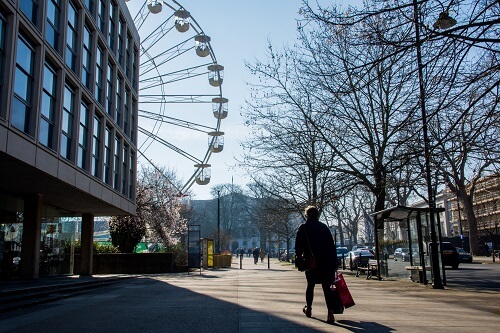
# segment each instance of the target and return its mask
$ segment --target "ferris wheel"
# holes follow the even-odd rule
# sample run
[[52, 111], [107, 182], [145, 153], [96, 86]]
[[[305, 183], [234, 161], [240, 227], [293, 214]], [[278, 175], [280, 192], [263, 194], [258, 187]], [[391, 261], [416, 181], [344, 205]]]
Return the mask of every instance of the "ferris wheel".
[[221, 122], [228, 114], [227, 99], [223, 97], [222, 91], [223, 73], [224, 67], [218, 63], [210, 43], [211, 38], [206, 35], [189, 12], [175, 0], [167, 1], [163, 0], [133, 1], [126, 0], [128, 6], [141, 40], [140, 48], [138, 129], [139, 135], [138, 146], [139, 156], [153, 165], [168, 154], [168, 166], [185, 165], [185, 162], [192, 162], [192, 168], [179, 191], [181, 195], [187, 192], [193, 184], [204, 185], [210, 183], [211, 173], [209, 161], [212, 154], [222, 152], [224, 145], [224, 134], [221, 130]]

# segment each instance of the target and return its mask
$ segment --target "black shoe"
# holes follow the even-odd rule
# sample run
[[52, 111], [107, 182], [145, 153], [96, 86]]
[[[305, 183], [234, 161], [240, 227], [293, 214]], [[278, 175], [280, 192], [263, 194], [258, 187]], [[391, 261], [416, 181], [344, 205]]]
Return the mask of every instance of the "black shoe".
[[332, 326], [335, 322], [334, 314], [332, 310], [328, 310], [328, 314], [327, 321], [328, 324], [332, 324]]
[[312, 313], [312, 309], [306, 305], [305, 307], [304, 305], [303, 312], [306, 316], [307, 317], [311, 317]]

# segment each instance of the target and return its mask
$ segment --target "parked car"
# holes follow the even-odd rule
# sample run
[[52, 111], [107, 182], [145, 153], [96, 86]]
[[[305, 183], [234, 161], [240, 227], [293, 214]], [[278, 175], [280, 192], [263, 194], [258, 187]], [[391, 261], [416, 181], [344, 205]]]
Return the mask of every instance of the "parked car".
[[450, 266], [454, 269], [458, 269], [460, 263], [460, 259], [459, 254], [456, 247], [451, 243], [449, 242], [442, 242], [441, 244], [442, 262], [444, 266]]
[[359, 269], [358, 268], [358, 266], [366, 266], [368, 263], [370, 259], [374, 259], [375, 257], [373, 253], [371, 251], [367, 250], [356, 250], [354, 251], [350, 251], [348, 254], [349, 262], [349, 266], [351, 271]]
[[472, 255], [463, 249], [457, 247], [456, 250], [458, 251], [459, 257], [459, 261], [462, 263], [471, 263], [473, 262], [473, 258]]
[[409, 252], [409, 248], [397, 248], [394, 253], [394, 260], [396, 261], [400, 258], [403, 262], [411, 260], [410, 259]]
[[338, 268], [343, 267], [342, 262], [342, 258], [347, 259], [348, 257], [349, 250], [345, 247], [338, 247], [336, 248], [337, 254]]

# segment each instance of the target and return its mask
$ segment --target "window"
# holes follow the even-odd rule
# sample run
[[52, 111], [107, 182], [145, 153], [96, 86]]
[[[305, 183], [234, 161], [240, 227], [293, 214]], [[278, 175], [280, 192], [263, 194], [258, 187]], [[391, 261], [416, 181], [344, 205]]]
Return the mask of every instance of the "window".
[[120, 139], [119, 137], [115, 137], [114, 157], [113, 170], [114, 177], [113, 180], [113, 185], [114, 189], [118, 190], [119, 188], [120, 158], [120, 154], [121, 150], [120, 145]]
[[34, 66], [35, 52], [33, 46], [20, 34], [17, 43], [16, 68], [14, 82], [14, 95], [12, 109], [12, 115], [11, 122], [13, 126], [31, 135], [32, 99], [34, 79]]
[[47, 16], [46, 33], [45, 37], [47, 41], [55, 50], [59, 52], [59, 47], [58, 43], [60, 32], [59, 19], [60, 21], [60, 4], [59, 0], [47, 0]]
[[128, 190], [127, 184], [128, 168], [127, 164], [128, 158], [128, 146], [124, 145], [123, 146], [122, 165], [122, 193], [123, 195], [127, 195], [127, 188]]
[[107, 113], [113, 116], [113, 108], [112, 110], [113, 102], [113, 75], [114, 69], [113, 71], [113, 66], [109, 61], [108, 65], [107, 76], [106, 98], [107, 99], [106, 108]]
[[82, 84], [90, 90], [92, 90], [91, 74], [91, 70], [92, 52], [91, 53], [92, 47], [92, 34], [89, 28], [86, 25], [83, 32], [83, 41], [82, 64]]
[[127, 36], [127, 42], [126, 49], [125, 68], [125, 73], [129, 80], [131, 80], [130, 66], [131, 58], [131, 54], [133, 45], [132, 38], [128, 33]]
[[115, 119], [117, 124], [121, 127], [122, 107], [122, 92], [123, 80], [124, 79], [119, 76], [117, 76], [116, 89], [116, 110]]
[[40, 120], [39, 131], [39, 142], [49, 148], [54, 150], [54, 131], [55, 123], [57, 87], [57, 73], [53, 66], [46, 62], [44, 67], [42, 100]]
[[5, 39], [6, 21], [4, 17], [0, 11], [0, 118], [6, 119], [6, 111], [2, 108], [3, 104], [2, 101], [3, 101], [2, 97], [4, 89], [3, 90], [4, 84], [4, 73], [5, 51]]
[[129, 198], [133, 199], [134, 198], [135, 190], [135, 185], [134, 178], [135, 174], [134, 170], [135, 160], [135, 155], [132, 151], [130, 154], [129, 171]]
[[103, 180], [106, 184], [110, 184], [111, 179], [110, 174], [111, 152], [111, 145], [112, 131], [110, 127], [106, 126], [105, 138], [104, 149], [104, 167], [103, 176], [104, 176]]
[[135, 112], [137, 103], [135, 99], [133, 97], [132, 101], [132, 105], [130, 117], [130, 138], [131, 142], [136, 143], [135, 140]]
[[73, 125], [74, 113], [74, 104], [75, 94], [73, 90], [70, 86], [66, 85], [64, 91], [64, 97], [62, 119], [61, 134], [60, 155], [68, 160], [71, 160], [72, 156]]
[[109, 16], [108, 37], [108, 43], [109, 47], [113, 52], [115, 49], [115, 9], [116, 5], [111, 1], [109, 4]]
[[123, 128], [125, 134], [130, 137], [129, 132], [128, 126], [129, 112], [130, 94], [130, 90], [126, 89], [125, 92], [125, 100], [123, 104], [124, 108], [123, 123]]
[[92, 15], [93, 17], [94, 13], [94, 0], [85, 0], [84, 3], [85, 6]]
[[101, 129], [102, 123], [101, 118], [97, 115], [94, 116], [93, 135], [93, 141], [92, 145], [93, 149], [92, 154], [92, 168], [91, 172], [94, 177], [99, 178], [100, 162]]
[[82, 100], [80, 107], [80, 117], [79, 132], [78, 149], [78, 153], [77, 164], [81, 169], [88, 170], [87, 164], [88, 146], [88, 142], [89, 122], [88, 124], [89, 110], [87, 104]]
[[96, 61], [95, 78], [95, 88], [96, 86], [95, 96], [96, 100], [102, 105], [103, 83], [103, 52], [100, 46], [98, 46], [97, 49]]
[[98, 9], [98, 27], [103, 34], [104, 36], [106, 32], [105, 25], [106, 15], [105, 17], [106, 7], [106, 1], [104, 0], [99, 0]]
[[66, 42], [66, 63], [69, 68], [74, 72], [76, 72], [76, 64], [77, 44], [77, 38], [78, 40], [77, 31], [78, 16], [77, 11], [72, 2], [69, 2], [68, 9], [68, 20]]
[[119, 64], [123, 67], [124, 45], [124, 40], [126, 32], [125, 25], [121, 18], [119, 22], [118, 42], [118, 60]]
[[138, 87], [137, 80], [137, 68], [138, 52], [136, 48], [134, 46], [134, 50], [132, 60], [132, 86], [136, 91]]
[[19, 3], [20, 10], [24, 13], [31, 22], [36, 26], [37, 22], [38, 2], [38, 0], [20, 0]]

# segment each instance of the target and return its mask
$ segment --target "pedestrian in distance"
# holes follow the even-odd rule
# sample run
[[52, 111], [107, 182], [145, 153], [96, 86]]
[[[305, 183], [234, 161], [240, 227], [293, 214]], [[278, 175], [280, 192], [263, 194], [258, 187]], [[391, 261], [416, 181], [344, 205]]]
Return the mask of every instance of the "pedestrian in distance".
[[315, 284], [321, 284], [328, 310], [327, 319], [327, 323], [332, 324], [335, 322], [334, 315], [335, 301], [332, 290], [330, 288], [334, 280], [336, 272], [338, 268], [336, 249], [335, 243], [328, 227], [323, 223], [319, 221], [319, 210], [313, 206], [308, 206], [305, 211], [306, 222], [300, 225], [297, 232], [295, 244], [295, 252], [297, 257], [303, 256], [311, 258], [313, 255], [315, 258], [315, 268], [305, 271], [307, 283], [306, 292], [306, 304], [303, 310], [307, 317], [311, 317], [312, 313], [312, 305], [313, 301]]
[[244, 253], [245, 252], [242, 247], [239, 252], [240, 258], [241, 259], [243, 259]]
[[258, 248], [256, 247], [253, 251], [252, 253], [254, 258], [254, 264], [257, 264], [258, 262], [259, 254], [260, 252]]
[[265, 252], [261, 247], [259, 255], [260, 257], [262, 263], [265, 257]]

